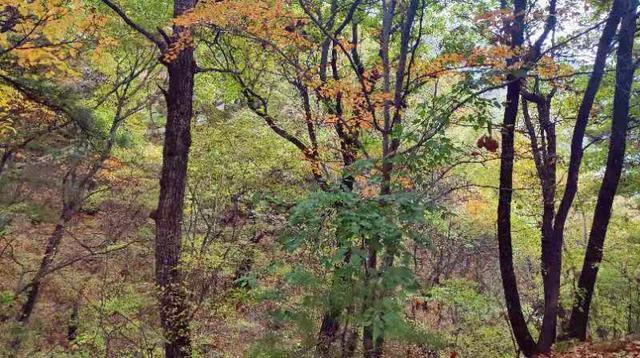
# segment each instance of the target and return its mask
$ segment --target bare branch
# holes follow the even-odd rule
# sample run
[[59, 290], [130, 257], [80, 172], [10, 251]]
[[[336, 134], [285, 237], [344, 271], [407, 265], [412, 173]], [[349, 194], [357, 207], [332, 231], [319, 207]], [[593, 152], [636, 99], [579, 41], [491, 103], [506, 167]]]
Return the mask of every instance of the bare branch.
[[109, 7], [128, 25], [133, 29], [145, 37], [156, 45], [162, 53], [166, 49], [167, 45], [154, 35], [149, 32], [126, 15], [125, 12], [110, 0], [102, 0], [103, 3]]

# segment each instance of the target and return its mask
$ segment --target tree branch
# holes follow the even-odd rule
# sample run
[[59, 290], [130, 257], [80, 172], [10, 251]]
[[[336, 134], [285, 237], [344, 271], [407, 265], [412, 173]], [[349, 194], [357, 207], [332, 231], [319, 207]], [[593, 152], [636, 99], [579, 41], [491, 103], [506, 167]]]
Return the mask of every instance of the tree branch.
[[145, 37], [156, 45], [161, 52], [164, 52], [167, 46], [167, 44], [163, 42], [158, 38], [136, 23], [124, 13], [125, 12], [110, 0], [101, 0], [104, 4], [111, 8], [123, 21], [133, 29]]

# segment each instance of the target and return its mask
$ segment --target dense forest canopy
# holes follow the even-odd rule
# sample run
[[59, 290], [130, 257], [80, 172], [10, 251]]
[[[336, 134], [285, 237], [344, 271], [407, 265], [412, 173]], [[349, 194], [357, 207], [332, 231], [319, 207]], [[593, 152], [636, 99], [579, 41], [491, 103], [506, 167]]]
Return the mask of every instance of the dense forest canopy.
[[638, 0], [47, 0], [0, 0], [0, 357], [451, 357], [640, 356], [640, 93], [636, 87]]

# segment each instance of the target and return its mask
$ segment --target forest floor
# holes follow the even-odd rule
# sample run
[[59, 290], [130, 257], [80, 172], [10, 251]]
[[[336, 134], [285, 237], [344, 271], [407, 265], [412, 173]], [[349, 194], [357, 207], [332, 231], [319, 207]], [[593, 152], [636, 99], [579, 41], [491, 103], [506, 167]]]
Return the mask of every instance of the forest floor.
[[616, 341], [599, 342], [595, 343], [589, 342], [575, 346], [562, 353], [559, 352], [553, 355], [553, 357], [571, 358], [575, 357], [586, 358], [636, 358], [636, 357], [640, 358], [640, 336], [631, 336], [624, 339]]

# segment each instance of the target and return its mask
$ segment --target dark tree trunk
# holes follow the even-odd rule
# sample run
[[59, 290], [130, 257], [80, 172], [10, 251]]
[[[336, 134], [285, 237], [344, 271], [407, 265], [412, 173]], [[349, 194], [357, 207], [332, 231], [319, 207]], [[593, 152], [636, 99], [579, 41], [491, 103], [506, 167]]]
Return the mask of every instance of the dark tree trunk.
[[603, 77], [608, 53], [622, 15], [624, 0], [615, 0], [613, 4], [598, 44], [596, 56], [594, 63], [593, 69], [578, 112], [572, 138], [570, 159], [565, 190], [554, 223], [554, 229], [557, 235], [563, 235], [565, 223], [577, 191], [579, 176], [579, 171], [583, 154], [583, 141], [591, 110]]
[[610, 11], [598, 43], [593, 69], [579, 108], [572, 138], [569, 165], [564, 193], [559, 205], [554, 219], [553, 230], [553, 242], [561, 248], [563, 243], [564, 229], [566, 221], [578, 188], [579, 173], [583, 152], [583, 141], [591, 110], [597, 93], [604, 74], [607, 56], [623, 12], [623, 0], [615, 0]]
[[79, 317], [80, 301], [81, 297], [78, 297], [74, 303], [72, 309], [69, 320], [67, 332], [67, 342], [73, 342], [77, 338], [77, 334], [79, 323]]
[[[551, 103], [554, 91], [545, 96], [538, 93], [530, 93], [523, 91], [523, 109], [524, 121], [530, 138], [532, 152], [540, 183], [542, 195], [541, 254], [541, 267], [544, 291], [544, 309], [542, 325], [538, 345], [538, 351], [545, 354], [550, 352], [551, 347], [555, 340], [560, 286], [561, 260], [562, 242], [557, 242], [553, 230], [553, 223], [555, 212], [556, 173], [556, 142], [555, 125], [551, 120], [550, 115]], [[529, 114], [528, 107], [529, 100], [536, 104], [540, 130], [538, 135]]]
[[545, 170], [545, 177], [542, 182], [543, 200], [542, 235], [542, 250], [541, 254], [544, 298], [544, 309], [543, 320], [538, 345], [538, 350], [543, 353], [549, 353], [557, 335], [557, 322], [560, 288], [560, 283], [562, 263], [562, 242], [554, 235], [553, 226], [555, 211], [556, 169], [556, 144], [554, 124], [550, 121], [550, 101], [542, 105], [539, 111], [539, 115], [543, 129], [546, 133], [547, 147], [544, 160]]
[[629, 106], [631, 89], [635, 68], [632, 55], [634, 38], [636, 30], [635, 16], [638, 5], [638, 0], [625, 0], [623, 7], [623, 15], [618, 38], [618, 42], [615, 89], [611, 135], [604, 178], [599, 191], [587, 248], [569, 325], [569, 338], [586, 339], [589, 311], [599, 266], [602, 260], [604, 243], [610, 218], [613, 203], [624, 163], [625, 145], [629, 120]]
[[[557, 210], [553, 228], [554, 240], [561, 248], [563, 240], [565, 223], [577, 192], [580, 168], [583, 155], [583, 141], [591, 110], [597, 93], [604, 74], [607, 56], [623, 12], [625, 0], [614, 0], [603, 30], [597, 46], [597, 50], [592, 72], [579, 108], [572, 138], [569, 165], [564, 193]], [[572, 336], [572, 332], [568, 332], [568, 336]]]
[[2, 156], [0, 158], [0, 178], [6, 166], [8, 165], [13, 154], [13, 152], [9, 149], [7, 148], [4, 152]]
[[[349, 326], [348, 324], [344, 326], [341, 342], [341, 358], [348, 358], [353, 357], [356, 348], [358, 337], [358, 332], [355, 327]], [[354, 307], [350, 306], [347, 310], [347, 314], [352, 315], [354, 312]]]
[[340, 327], [339, 318], [342, 311], [331, 306], [336, 306], [329, 303], [330, 308], [324, 313], [320, 328], [316, 353], [320, 357], [331, 357], [331, 348], [333, 343], [336, 339]]
[[[506, 104], [503, 121], [502, 132], [502, 148], [499, 180], [500, 184], [498, 208], [497, 213], [499, 261], [504, 293], [508, 316], [514, 335], [519, 347], [526, 356], [530, 356], [536, 352], [536, 345], [529, 331], [522, 310], [513, 263], [511, 228], [511, 208], [513, 184], [514, 144], [514, 133], [522, 84], [522, 80], [511, 75], [507, 78], [510, 82], [507, 87]], [[516, 16], [511, 31], [511, 47], [520, 47], [524, 42], [524, 14], [526, 7], [526, 0], [515, 0], [513, 12]]]
[[516, 80], [507, 86], [507, 106], [505, 110], [502, 132], [502, 145], [500, 179], [500, 187], [498, 209], [498, 245], [501, 276], [509, 320], [518, 345], [525, 355], [531, 355], [535, 350], [535, 343], [529, 332], [523, 313], [513, 264], [513, 260], [510, 216], [511, 212], [512, 190], [512, 179], [514, 156], [514, 129], [518, 106], [521, 82]]
[[25, 323], [29, 320], [38, 299], [41, 282], [42, 278], [47, 274], [64, 234], [64, 229], [67, 222], [71, 219], [72, 215], [71, 211], [65, 209], [58, 222], [50, 236], [47, 242], [47, 244], [39, 269], [29, 284], [27, 290], [27, 299], [21, 308], [17, 318], [17, 322]]
[[[160, 291], [160, 317], [165, 339], [165, 357], [190, 357], [191, 347], [189, 325], [189, 314], [186, 299], [186, 293], [180, 268], [183, 212], [189, 150], [191, 142], [190, 125], [193, 112], [192, 105], [194, 82], [194, 65], [193, 47], [187, 46], [178, 53], [176, 58], [168, 63], [169, 87], [166, 94], [167, 118], [163, 151], [163, 163], [160, 182], [160, 193], [156, 217], [156, 283]], [[175, 0], [174, 5], [174, 17], [178, 16], [195, 7], [195, 0]], [[174, 27], [173, 41], [177, 40], [180, 36], [187, 35], [188, 29]]]

